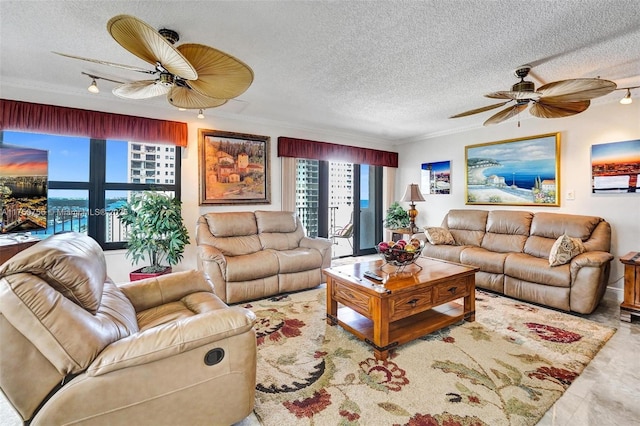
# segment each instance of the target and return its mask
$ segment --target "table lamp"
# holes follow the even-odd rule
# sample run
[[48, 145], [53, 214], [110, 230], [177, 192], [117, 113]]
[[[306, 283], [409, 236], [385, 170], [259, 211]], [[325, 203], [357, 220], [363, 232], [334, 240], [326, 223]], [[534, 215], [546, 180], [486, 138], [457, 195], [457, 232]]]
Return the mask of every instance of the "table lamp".
[[418, 184], [409, 184], [406, 189], [405, 193], [401, 201], [410, 202], [410, 208], [407, 212], [409, 216], [410, 222], [410, 228], [413, 233], [417, 233], [417, 228], [415, 224], [415, 219], [418, 214], [418, 212], [415, 207], [415, 202], [420, 201], [425, 201], [419, 188]]

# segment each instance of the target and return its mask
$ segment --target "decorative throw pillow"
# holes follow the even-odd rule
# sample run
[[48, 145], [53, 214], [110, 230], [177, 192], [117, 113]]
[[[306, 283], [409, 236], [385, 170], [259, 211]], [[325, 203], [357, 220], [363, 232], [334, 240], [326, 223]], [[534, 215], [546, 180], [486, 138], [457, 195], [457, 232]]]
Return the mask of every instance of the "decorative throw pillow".
[[455, 241], [453, 237], [450, 232], [446, 229], [441, 227], [425, 227], [424, 230], [427, 239], [431, 244], [436, 245], [440, 245], [444, 244], [449, 245], [455, 245]]
[[585, 248], [580, 238], [573, 238], [565, 234], [557, 239], [554, 243], [550, 252], [549, 261], [550, 266], [559, 266], [568, 263], [574, 257], [581, 253], [585, 252]]

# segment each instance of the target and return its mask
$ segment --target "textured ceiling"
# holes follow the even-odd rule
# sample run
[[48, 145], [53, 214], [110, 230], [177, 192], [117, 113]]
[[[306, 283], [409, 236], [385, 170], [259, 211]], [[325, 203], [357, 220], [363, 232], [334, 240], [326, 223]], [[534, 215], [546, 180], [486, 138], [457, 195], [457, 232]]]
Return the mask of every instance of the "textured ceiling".
[[[119, 46], [106, 31], [106, 21], [118, 14], [132, 14], [156, 28], [170, 28], [181, 34], [178, 44], [194, 42], [209, 45], [233, 55], [250, 65], [256, 74], [253, 85], [236, 100], [205, 113], [209, 116], [234, 117], [265, 123], [276, 123], [303, 129], [324, 129], [338, 134], [397, 143], [479, 126], [493, 113], [489, 112], [451, 120], [447, 116], [496, 102], [482, 95], [493, 91], [508, 90], [517, 81], [512, 71], [522, 64], [533, 64], [532, 79], [536, 85], [571, 78], [599, 77], [614, 81], [619, 87], [640, 86], [640, 4], [638, 0], [552, 0], [490, 1], [485, 0], [361, 1], [0, 1], [0, 97], [38, 102], [55, 101], [64, 105], [184, 121], [194, 112], [178, 112], [162, 98], [138, 101], [118, 99], [109, 92], [116, 85], [100, 80], [101, 93], [95, 96], [85, 91], [90, 81], [81, 71], [123, 81], [141, 80], [138, 73], [56, 56], [52, 51], [142, 67], [149, 66]], [[593, 102], [612, 102], [625, 95], [621, 90]], [[633, 95], [640, 98], [640, 88]]]

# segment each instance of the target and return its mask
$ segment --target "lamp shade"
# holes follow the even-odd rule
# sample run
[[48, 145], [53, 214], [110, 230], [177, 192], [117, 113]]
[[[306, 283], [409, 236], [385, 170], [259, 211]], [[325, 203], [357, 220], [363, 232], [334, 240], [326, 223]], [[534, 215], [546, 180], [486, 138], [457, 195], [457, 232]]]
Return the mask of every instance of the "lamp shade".
[[425, 201], [419, 188], [418, 184], [409, 184], [406, 189], [405, 193], [401, 201], [408, 202]]

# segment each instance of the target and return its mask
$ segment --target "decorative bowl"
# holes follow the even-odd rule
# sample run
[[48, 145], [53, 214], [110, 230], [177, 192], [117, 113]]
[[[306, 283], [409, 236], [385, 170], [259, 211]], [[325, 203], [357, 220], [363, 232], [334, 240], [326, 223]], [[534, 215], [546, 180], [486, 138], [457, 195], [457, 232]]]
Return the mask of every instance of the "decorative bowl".
[[[416, 239], [414, 244], [410, 243], [403, 245], [397, 241], [394, 246], [389, 247], [387, 243], [379, 243], [376, 247], [377, 251], [386, 263], [399, 267], [403, 267], [415, 262], [420, 255], [423, 247], [423, 243]], [[409, 251], [405, 249], [406, 245], [412, 245], [413, 249]]]

